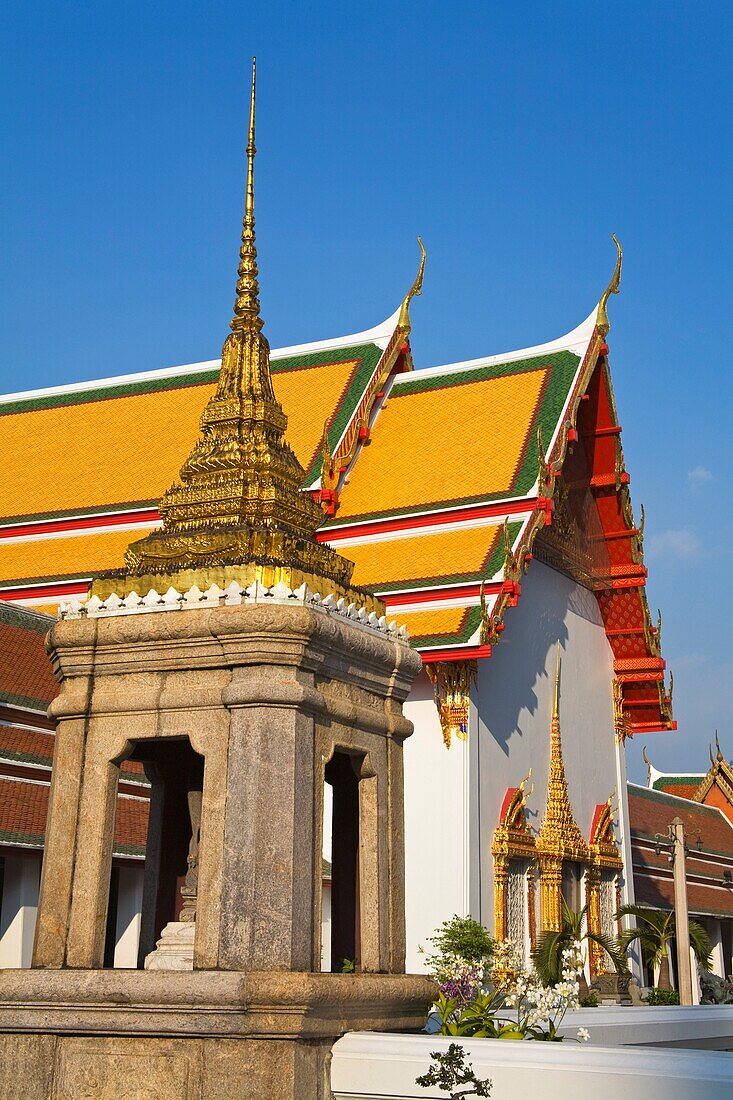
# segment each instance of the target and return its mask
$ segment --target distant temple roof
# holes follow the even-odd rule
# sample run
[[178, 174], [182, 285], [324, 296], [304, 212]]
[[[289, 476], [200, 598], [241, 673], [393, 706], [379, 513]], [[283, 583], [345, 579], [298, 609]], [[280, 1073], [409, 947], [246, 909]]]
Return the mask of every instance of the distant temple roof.
[[[637, 902], [668, 910], [673, 908], [674, 900], [673, 872], [665, 847], [657, 856], [655, 848], [657, 834], [666, 842], [669, 825], [676, 816], [682, 820], [689, 849], [686, 859], [688, 902], [691, 915], [733, 917], [733, 827], [721, 809], [630, 783], [628, 787], [629, 815], [633, 857], [634, 889]], [[699, 837], [701, 850], [696, 847]]]
[[53, 621], [46, 615], [0, 601], [0, 704], [44, 712], [58, 692], [58, 685], [44, 648], [44, 638]]

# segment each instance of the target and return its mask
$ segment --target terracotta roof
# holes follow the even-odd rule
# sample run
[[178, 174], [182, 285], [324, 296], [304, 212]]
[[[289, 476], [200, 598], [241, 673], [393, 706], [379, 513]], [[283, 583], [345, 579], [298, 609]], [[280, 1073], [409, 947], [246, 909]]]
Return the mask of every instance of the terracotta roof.
[[[629, 783], [628, 799], [634, 874], [634, 886], [637, 902], [664, 908], [672, 908], [674, 895], [672, 873], [665, 846], [657, 856], [654, 846], [657, 833], [666, 841], [669, 826], [675, 817], [682, 819], [689, 848], [686, 863], [688, 886], [688, 902], [691, 912], [697, 915], [718, 915], [733, 916], [733, 886], [724, 885], [723, 870], [729, 870], [733, 875], [733, 827], [719, 809]], [[696, 850], [699, 837], [703, 850]]]
[[37, 764], [48, 767], [52, 764], [55, 736], [52, 731], [22, 729], [9, 725], [2, 724], [0, 728], [0, 757], [11, 760]]
[[[43, 848], [50, 786], [47, 782], [15, 780], [0, 776], [0, 845], [9, 846], [18, 845]], [[146, 841], [149, 804], [147, 799], [118, 796], [114, 840], [114, 852], [118, 855], [143, 855]]]
[[0, 701], [35, 710], [46, 710], [50, 702], [58, 694], [59, 686], [53, 674], [50, 662], [45, 650], [45, 636], [53, 621], [49, 618], [11, 604], [0, 602]]

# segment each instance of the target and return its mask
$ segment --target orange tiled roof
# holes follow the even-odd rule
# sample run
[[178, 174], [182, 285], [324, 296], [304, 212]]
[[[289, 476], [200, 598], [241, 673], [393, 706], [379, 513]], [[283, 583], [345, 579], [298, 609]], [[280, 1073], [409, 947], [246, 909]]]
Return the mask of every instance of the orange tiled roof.
[[[0, 844], [42, 847], [44, 842], [50, 785], [45, 782], [24, 782], [0, 776]], [[116, 855], [141, 855], [144, 851], [147, 835], [149, 804], [146, 798], [132, 798], [119, 796], [115, 820], [114, 851]]]
[[[398, 512], [413, 511], [455, 502], [485, 499], [510, 492], [517, 478], [545, 387], [550, 381], [555, 357], [546, 356], [528, 362], [523, 372], [502, 373], [480, 369], [455, 375], [446, 374], [437, 386], [435, 378], [422, 380], [419, 372], [396, 381], [375, 423], [369, 445], [363, 451], [341, 494], [336, 521]], [[577, 368], [578, 358], [572, 358], [569, 369]]]
[[344, 547], [342, 552], [355, 562], [353, 583], [383, 593], [407, 584], [412, 588], [417, 580], [421, 586], [431, 583], [452, 583], [461, 579], [490, 576], [499, 568], [501, 556], [491, 559], [501, 539], [501, 526], [485, 524], [479, 527], [463, 527], [362, 543]]
[[[0, 517], [31, 517], [72, 514], [143, 503], [155, 505], [175, 478], [196, 437], [200, 415], [215, 386], [218, 369], [79, 391], [74, 394], [37, 396], [1, 405], [0, 462], [5, 475], [0, 480]], [[292, 358], [273, 363], [273, 387], [288, 416], [288, 440], [307, 472], [320, 460], [317, 455], [325, 421], [330, 423], [335, 437], [371, 374], [382, 351], [373, 344]]]
[[[598, 513], [596, 527], [608, 540], [609, 570], [599, 599], [631, 728], [645, 731], [671, 724], [662, 659], [650, 627], [644, 587], [645, 572], [629, 499], [607, 358], [608, 349], [594, 313], [564, 338], [535, 348], [439, 368], [400, 373], [410, 362], [409, 345], [399, 343], [396, 317], [376, 331], [375, 342], [340, 342], [274, 358], [274, 385], [290, 418], [288, 437], [308, 471], [307, 487], [320, 495], [328, 516], [318, 536], [355, 562], [354, 583], [375, 589], [385, 599], [389, 617], [404, 621], [426, 657], [486, 656], [503, 626], [504, 611], [519, 599], [522, 571], [531, 559], [535, 537], [544, 525], [552, 524], [557, 480], [580, 472]], [[173, 479], [196, 434], [196, 422], [217, 375], [215, 365], [98, 384], [61, 394], [51, 391], [0, 402], [10, 475], [0, 493], [0, 596], [51, 607], [57, 599], [83, 595], [89, 575], [121, 563], [126, 545], [157, 519], [154, 503]], [[318, 445], [324, 421], [328, 421], [329, 471], [322, 483]], [[482, 582], [488, 626], [483, 632], [479, 606]]]
[[0, 602], [0, 701], [35, 710], [45, 710], [58, 692], [58, 683], [54, 677], [44, 644], [45, 635], [52, 624], [49, 618], [10, 604]]

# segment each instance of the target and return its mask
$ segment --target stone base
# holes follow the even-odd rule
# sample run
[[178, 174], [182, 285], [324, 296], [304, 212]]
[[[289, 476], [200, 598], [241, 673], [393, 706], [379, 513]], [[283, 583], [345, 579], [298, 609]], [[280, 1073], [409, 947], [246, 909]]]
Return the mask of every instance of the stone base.
[[195, 922], [169, 922], [162, 931], [161, 937], [157, 942], [155, 950], [145, 957], [145, 970], [188, 971], [193, 971], [195, 927]]
[[631, 973], [621, 974], [610, 972], [605, 974], [595, 976], [591, 984], [591, 990], [597, 994], [601, 1004], [608, 1005], [616, 1004], [627, 1005], [632, 1005], [632, 998], [629, 992]]
[[21, 1100], [222, 1100], [330, 1100], [330, 1053], [333, 1042], [348, 1030], [420, 1030], [436, 989], [424, 976], [315, 974], [282, 972], [247, 973], [204, 971], [182, 973], [154, 971], [8, 970], [0, 972], [0, 1096]]

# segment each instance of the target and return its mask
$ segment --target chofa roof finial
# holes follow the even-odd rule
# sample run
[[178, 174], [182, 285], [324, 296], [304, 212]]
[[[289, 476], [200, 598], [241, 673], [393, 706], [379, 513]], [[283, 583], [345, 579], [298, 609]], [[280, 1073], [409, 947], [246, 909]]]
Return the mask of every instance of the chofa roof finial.
[[407, 336], [411, 330], [411, 323], [409, 313], [409, 309], [410, 303], [413, 297], [418, 296], [422, 293], [424, 272], [425, 267], [426, 253], [421, 237], [417, 236], [417, 241], [421, 251], [421, 257], [417, 275], [408, 293], [403, 300], [400, 312], [398, 326], [402, 331], [404, 336]]
[[615, 233], [611, 236], [617, 250], [617, 257], [614, 271], [611, 279], [599, 302], [597, 313], [596, 327], [601, 336], [606, 337], [610, 329], [610, 324], [607, 313], [607, 303], [610, 295], [619, 293], [621, 279], [623, 254], [621, 245]]

